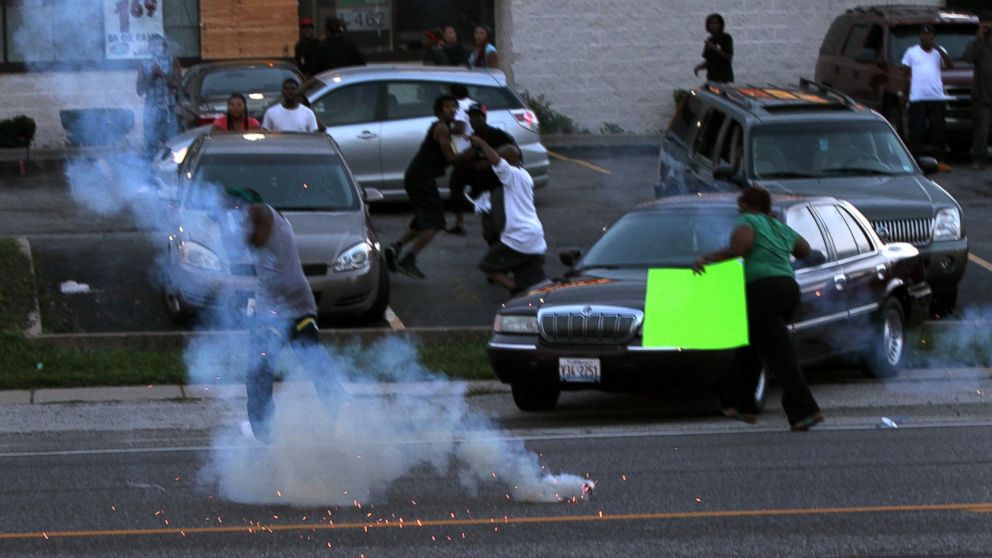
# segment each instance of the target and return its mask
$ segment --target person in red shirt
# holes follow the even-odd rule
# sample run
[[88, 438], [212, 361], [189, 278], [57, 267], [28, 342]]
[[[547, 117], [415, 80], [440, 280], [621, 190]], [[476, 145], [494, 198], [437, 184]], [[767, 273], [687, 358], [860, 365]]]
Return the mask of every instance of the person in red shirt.
[[227, 102], [227, 113], [214, 121], [213, 127], [228, 131], [240, 131], [257, 130], [261, 128], [260, 122], [248, 114], [247, 107], [247, 103], [245, 97], [239, 93], [232, 93]]

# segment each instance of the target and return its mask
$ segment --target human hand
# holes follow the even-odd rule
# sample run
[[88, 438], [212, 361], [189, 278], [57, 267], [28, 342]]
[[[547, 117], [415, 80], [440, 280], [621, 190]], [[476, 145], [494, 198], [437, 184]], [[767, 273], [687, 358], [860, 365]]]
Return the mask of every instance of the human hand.
[[692, 270], [695, 275], [700, 275], [705, 273], [705, 266], [709, 261], [705, 256], [701, 256], [693, 263]]

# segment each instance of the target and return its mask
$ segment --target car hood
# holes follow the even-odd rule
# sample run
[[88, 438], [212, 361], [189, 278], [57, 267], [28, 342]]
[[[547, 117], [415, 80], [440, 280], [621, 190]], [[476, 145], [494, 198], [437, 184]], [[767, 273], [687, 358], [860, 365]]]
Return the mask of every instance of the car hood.
[[[323, 263], [332, 264], [343, 251], [367, 239], [367, 231], [364, 213], [360, 211], [336, 212], [287, 212], [283, 214], [288, 218], [293, 227], [302, 263]], [[184, 238], [207, 247], [227, 263], [244, 263], [250, 260], [250, 256], [239, 239], [240, 235], [224, 215], [216, 216], [204, 211], [186, 211], [181, 222]]]
[[847, 177], [832, 177], [828, 178], [760, 181], [760, 185], [771, 192], [810, 196], [831, 196], [851, 202], [870, 220], [922, 219], [934, 217], [935, 207], [956, 206], [954, 199], [938, 185], [921, 175], [899, 175], [895, 176]]
[[503, 306], [500, 313], [517, 314], [535, 314], [540, 308], [572, 305], [584, 305], [589, 304], [617, 306], [643, 310], [645, 299], [647, 270], [643, 269], [636, 270], [614, 270], [592, 271], [572, 277], [552, 279], [539, 284], [509, 300]]

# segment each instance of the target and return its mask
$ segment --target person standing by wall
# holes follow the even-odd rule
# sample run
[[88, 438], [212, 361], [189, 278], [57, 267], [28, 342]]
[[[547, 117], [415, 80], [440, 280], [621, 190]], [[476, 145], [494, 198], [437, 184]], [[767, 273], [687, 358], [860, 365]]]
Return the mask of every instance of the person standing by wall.
[[[921, 27], [920, 42], [906, 50], [901, 60], [901, 64], [907, 67], [910, 73], [909, 114], [910, 141], [914, 149], [918, 151], [925, 149], [940, 161], [945, 159], [948, 151], [946, 145], [944, 133], [945, 125], [945, 111], [947, 99], [943, 89], [941, 67], [952, 69], [955, 64], [944, 48], [936, 43], [934, 27], [928, 24]], [[945, 163], [941, 163], [941, 171], [951, 170]]]
[[694, 75], [698, 76], [699, 70], [706, 69], [707, 81], [729, 83], [734, 81], [732, 62], [734, 54], [733, 41], [731, 36], [725, 32], [725, 21], [719, 13], [714, 13], [707, 16], [705, 23], [706, 29], [709, 35], [704, 44], [702, 55], [705, 61], [694, 67]]
[[177, 58], [169, 54], [165, 38], [155, 33], [148, 39], [148, 48], [151, 58], [141, 61], [138, 68], [136, 91], [138, 95], [144, 97], [143, 125], [146, 154], [150, 157], [171, 137], [177, 134], [179, 129], [176, 111], [176, 94], [181, 88], [181, 67]]
[[299, 20], [299, 29], [300, 37], [294, 48], [294, 60], [301, 73], [306, 77], [311, 76], [314, 72], [317, 61], [317, 53], [320, 42], [315, 35], [314, 25], [311, 19], [304, 18]]
[[992, 12], [987, 11], [980, 14], [980, 23], [976, 39], [968, 45], [963, 55], [963, 59], [973, 64], [974, 77], [972, 90], [973, 104], [972, 122], [974, 127], [974, 132], [972, 150], [972, 169], [979, 170], [987, 163], [990, 122], [992, 118]]
[[340, 67], [365, 65], [366, 61], [357, 47], [346, 34], [343, 22], [338, 17], [329, 17], [325, 23], [325, 38], [318, 46], [315, 66], [313, 72], [317, 73]]
[[459, 43], [457, 31], [453, 25], [449, 25], [444, 28], [444, 48], [449, 65], [460, 66], [465, 66], [468, 62], [468, 54], [463, 46]]
[[227, 113], [214, 121], [213, 126], [221, 130], [230, 131], [242, 131], [257, 130], [261, 128], [259, 121], [248, 114], [247, 107], [247, 102], [244, 96], [239, 93], [232, 93], [227, 102]]
[[477, 25], [474, 32], [475, 48], [470, 54], [468, 60], [468, 66], [471, 68], [499, 68], [499, 60], [496, 47], [491, 43], [492, 39], [492, 33], [490, 28], [484, 25]]
[[314, 111], [298, 102], [300, 98], [298, 84], [294, 78], [286, 78], [282, 85], [282, 102], [267, 109], [263, 117], [262, 127], [267, 130], [278, 132], [297, 132], [306, 133], [319, 131], [319, 126]]
[[726, 248], [698, 257], [692, 269], [697, 273], [705, 273], [705, 264], [743, 257], [746, 286], [746, 305], [750, 344], [737, 350], [734, 371], [720, 391], [733, 401], [722, 401], [724, 415], [751, 423], [756, 422], [758, 410], [753, 408], [753, 396], [759, 380], [763, 361], [772, 374], [782, 383], [783, 391], [782, 403], [793, 431], [804, 431], [825, 420], [804, 379], [787, 325], [800, 302], [800, 290], [795, 278], [790, 256], [802, 259], [811, 255], [810, 245], [797, 232], [771, 214], [771, 196], [761, 187], [747, 187], [738, 198], [738, 207], [741, 214]]
[[437, 28], [424, 31], [426, 46], [426, 51], [422, 62], [426, 65], [446, 66], [450, 64], [444, 46], [443, 30]]
[[[394, 272], [398, 271], [415, 278], [424, 279], [425, 275], [416, 264], [416, 258], [430, 243], [436, 234], [445, 228], [445, 217], [443, 205], [437, 187], [436, 178], [444, 175], [446, 167], [456, 162], [459, 156], [452, 144], [451, 127], [457, 107], [457, 101], [452, 95], [441, 95], [434, 101], [434, 112], [438, 119], [432, 123], [422, 144], [407, 168], [404, 177], [404, 186], [414, 210], [414, 216], [407, 230], [397, 241], [385, 248], [384, 253], [388, 270]], [[406, 255], [400, 257], [403, 246], [408, 242], [414, 243]]]

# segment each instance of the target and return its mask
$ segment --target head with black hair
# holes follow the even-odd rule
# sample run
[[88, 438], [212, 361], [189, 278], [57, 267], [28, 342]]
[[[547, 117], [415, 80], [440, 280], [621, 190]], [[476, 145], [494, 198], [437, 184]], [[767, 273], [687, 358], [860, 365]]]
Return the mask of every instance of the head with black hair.
[[285, 78], [282, 83], [281, 92], [283, 96], [283, 105], [288, 108], [292, 108], [299, 103], [299, 84], [295, 78]]
[[492, 41], [492, 31], [487, 25], [480, 24], [475, 27], [474, 36], [475, 44], [478, 46], [484, 46]]
[[325, 21], [325, 32], [327, 36], [335, 36], [345, 32], [345, 26], [342, 20], [337, 17], [332, 16], [327, 18]]
[[725, 30], [725, 21], [722, 15], [718, 13], [710, 13], [705, 20], [705, 25], [707, 32], [715, 35], [722, 34]]
[[738, 206], [742, 213], [752, 213], [771, 214], [771, 197], [768, 191], [763, 188], [756, 186], [749, 186], [742, 191], [738, 197]]
[[467, 87], [463, 84], [458, 83], [454, 83], [449, 86], [449, 90], [451, 95], [460, 100], [469, 97], [469, 92]]
[[457, 100], [453, 95], [445, 94], [437, 97], [434, 102], [433, 106], [435, 114], [438, 118], [444, 122], [449, 123], [452, 121], [457, 110]]
[[236, 92], [232, 92], [227, 101], [227, 110], [226, 114], [227, 126], [227, 130], [231, 131], [235, 130], [235, 122], [241, 122], [244, 130], [249, 130], [249, 114], [247, 108], [247, 100], [243, 94]]

